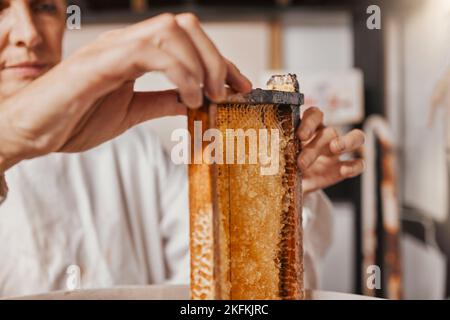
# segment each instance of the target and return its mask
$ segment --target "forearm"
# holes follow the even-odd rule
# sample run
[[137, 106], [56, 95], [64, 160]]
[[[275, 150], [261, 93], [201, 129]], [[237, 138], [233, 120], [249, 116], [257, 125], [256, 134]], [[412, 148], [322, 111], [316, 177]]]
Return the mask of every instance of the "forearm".
[[[87, 109], [85, 101], [87, 98], [85, 84], [80, 80], [84, 78], [73, 69], [64, 65], [59, 65], [45, 75], [36, 80], [18, 93], [0, 102], [0, 173], [5, 172], [10, 168], [21, 161], [43, 155], [57, 150], [64, 143], [71, 131], [67, 128], [74, 128], [86, 112], [83, 108]], [[93, 101], [96, 98], [90, 97]]]
[[62, 144], [66, 138], [63, 134], [58, 135], [58, 126], [74, 126], [81, 116], [79, 108], [80, 102], [84, 97], [83, 91], [86, 84], [80, 84], [80, 76], [74, 73], [74, 69], [56, 67], [45, 75], [28, 86], [19, 93], [0, 102], [0, 203], [4, 201], [8, 190], [5, 178], [5, 172], [9, 169], [23, 160], [32, 158], [57, 150], [58, 144]]

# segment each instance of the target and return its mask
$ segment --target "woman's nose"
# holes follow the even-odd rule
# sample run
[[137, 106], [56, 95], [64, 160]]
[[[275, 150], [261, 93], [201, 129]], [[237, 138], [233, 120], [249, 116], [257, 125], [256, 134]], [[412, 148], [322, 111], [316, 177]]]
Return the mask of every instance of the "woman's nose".
[[10, 43], [13, 45], [22, 47], [33, 48], [37, 46], [42, 42], [42, 38], [36, 25], [33, 18], [32, 14], [28, 8], [21, 8], [19, 7], [14, 10], [12, 29], [10, 33]]

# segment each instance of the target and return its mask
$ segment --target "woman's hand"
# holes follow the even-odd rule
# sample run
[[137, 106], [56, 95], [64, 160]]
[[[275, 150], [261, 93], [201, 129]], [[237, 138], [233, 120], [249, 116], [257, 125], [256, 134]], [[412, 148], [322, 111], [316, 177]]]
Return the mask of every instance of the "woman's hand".
[[343, 136], [339, 136], [336, 130], [323, 125], [323, 113], [317, 108], [313, 107], [305, 111], [302, 117], [302, 121], [297, 133], [302, 143], [302, 150], [298, 160], [298, 164], [303, 174], [303, 192], [306, 194], [321, 189], [329, 187], [343, 180], [360, 175], [364, 170], [364, 161], [361, 159], [354, 159], [340, 160], [341, 156], [353, 153], [363, 146], [365, 138], [364, 133], [359, 130], [354, 130]]
[[[21, 160], [59, 151], [68, 152], [77, 152], [87, 150], [115, 137], [136, 124], [153, 118], [186, 113], [186, 107], [195, 108], [201, 106], [204, 92], [212, 101], [224, 99], [226, 83], [238, 92], [249, 92], [252, 88], [250, 81], [240, 73], [234, 65], [223, 57], [201, 27], [196, 17], [191, 14], [173, 15], [165, 14], [129, 27], [104, 34], [96, 41], [80, 50], [45, 75], [30, 84], [18, 94], [1, 103], [0, 108], [0, 173]], [[141, 93], [135, 93], [133, 89], [134, 81], [143, 74], [152, 71], [162, 71], [177, 87], [183, 103], [178, 103], [176, 91]]]

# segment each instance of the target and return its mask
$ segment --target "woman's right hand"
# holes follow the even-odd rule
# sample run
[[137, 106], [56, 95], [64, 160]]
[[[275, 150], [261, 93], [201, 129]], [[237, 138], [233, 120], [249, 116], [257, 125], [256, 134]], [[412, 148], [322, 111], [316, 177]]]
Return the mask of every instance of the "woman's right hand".
[[[249, 92], [252, 88], [250, 81], [240, 73], [234, 65], [223, 57], [201, 27], [197, 18], [191, 14], [176, 15], [164, 14], [123, 29], [108, 32], [92, 43], [84, 47], [40, 78], [36, 80], [18, 94], [0, 104], [0, 173], [21, 160], [38, 156], [53, 152], [80, 152], [94, 147], [117, 136], [136, 124], [150, 119], [171, 115], [185, 114], [186, 107], [193, 108], [201, 107], [204, 93], [212, 100], [220, 100], [224, 99], [226, 83], [238, 92]], [[164, 72], [179, 91], [174, 91], [139, 93], [134, 92], [134, 81], [143, 74], [152, 71]], [[183, 103], [177, 101], [178, 92]]]

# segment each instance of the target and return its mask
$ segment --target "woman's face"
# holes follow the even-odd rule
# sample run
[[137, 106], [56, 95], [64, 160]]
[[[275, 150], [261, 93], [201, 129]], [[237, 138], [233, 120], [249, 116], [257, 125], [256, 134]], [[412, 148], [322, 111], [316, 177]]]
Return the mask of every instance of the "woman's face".
[[65, 28], [66, 6], [65, 1], [61, 0], [0, 0], [0, 100], [16, 93], [38, 77], [42, 75], [60, 62], [62, 53], [62, 40]]

